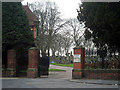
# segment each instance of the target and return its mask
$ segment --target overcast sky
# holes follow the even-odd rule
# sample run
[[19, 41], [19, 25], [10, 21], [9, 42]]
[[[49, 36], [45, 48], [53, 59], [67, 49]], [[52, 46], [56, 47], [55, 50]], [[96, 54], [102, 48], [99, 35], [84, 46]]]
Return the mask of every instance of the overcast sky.
[[[76, 18], [77, 17], [77, 12], [76, 9], [78, 9], [79, 6], [79, 3], [81, 3], [81, 1], [80, 0], [49, 0], [49, 1], [54, 2], [57, 4], [58, 7], [59, 7], [59, 10], [61, 12], [62, 18]], [[40, 1], [40, 0], [25, 0], [22, 2], [23, 5], [26, 5], [28, 1], [29, 4], [36, 1]], [[45, 1], [45, 0], [44, 0]], [[48, 0], [47, 1], [48, 1]]]

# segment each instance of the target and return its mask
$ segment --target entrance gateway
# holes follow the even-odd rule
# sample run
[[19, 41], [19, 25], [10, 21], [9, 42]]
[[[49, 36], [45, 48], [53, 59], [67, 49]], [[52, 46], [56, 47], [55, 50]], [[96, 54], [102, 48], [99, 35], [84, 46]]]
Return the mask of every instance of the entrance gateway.
[[[72, 50], [74, 50], [74, 60], [73, 64], [72, 77], [73, 79], [77, 79], [78, 77], [78, 79], [83, 77], [83, 71], [85, 64], [85, 49], [80, 47], [76, 47]], [[34, 47], [33, 47], [29, 49], [28, 52], [28, 59], [29, 57], [28, 62], [28, 64], [27, 77], [32, 78], [34, 78], [38, 76], [38, 50]], [[8, 53], [8, 66], [7, 70], [8, 74], [7, 75], [12, 77], [16, 76], [16, 68], [15, 70], [16, 66], [16, 54], [15, 50], [9, 50]]]
[[[72, 77], [74, 79], [78, 79], [83, 78], [84, 75], [84, 78], [91, 79], [107, 79], [118, 80], [120, 76], [119, 72], [118, 74], [119, 69], [109, 70], [105, 70], [101, 69], [97, 70], [96, 69], [88, 70], [85, 69], [85, 48], [80, 47], [76, 47], [72, 50], [74, 50], [74, 60], [73, 64]], [[38, 50], [35, 48], [30, 48], [29, 51], [29, 55], [28, 53], [29, 57], [28, 62], [27, 77], [29, 78], [33, 78], [38, 77], [38, 72], [37, 68], [38, 70], [37, 64], [38, 66], [38, 52], [37, 54]], [[16, 75], [16, 51], [14, 50], [8, 50], [8, 55], [7, 70], [4, 70], [3, 68], [2, 72], [2, 76], [9, 77], [7, 76], [11, 77], [15, 77]]]

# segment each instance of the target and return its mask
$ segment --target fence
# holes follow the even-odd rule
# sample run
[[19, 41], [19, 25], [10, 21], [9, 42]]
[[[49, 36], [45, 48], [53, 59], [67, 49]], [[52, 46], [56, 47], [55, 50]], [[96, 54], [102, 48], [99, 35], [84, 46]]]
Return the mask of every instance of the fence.
[[[119, 67], [119, 61], [118, 60], [114, 60], [112, 61], [105, 61], [104, 64], [104, 68], [109, 69], [118, 69]], [[85, 63], [85, 67], [88, 69], [89, 69], [92, 68], [90, 69], [94, 68], [92, 69], [102, 68], [102, 62], [100, 61], [95, 62]]]

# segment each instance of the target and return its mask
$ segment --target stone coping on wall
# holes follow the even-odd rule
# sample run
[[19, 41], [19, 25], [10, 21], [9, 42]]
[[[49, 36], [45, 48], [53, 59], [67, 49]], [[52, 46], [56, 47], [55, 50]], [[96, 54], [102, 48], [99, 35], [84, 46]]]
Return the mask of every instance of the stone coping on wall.
[[81, 49], [85, 48], [81, 46], [77, 46], [72, 49]]

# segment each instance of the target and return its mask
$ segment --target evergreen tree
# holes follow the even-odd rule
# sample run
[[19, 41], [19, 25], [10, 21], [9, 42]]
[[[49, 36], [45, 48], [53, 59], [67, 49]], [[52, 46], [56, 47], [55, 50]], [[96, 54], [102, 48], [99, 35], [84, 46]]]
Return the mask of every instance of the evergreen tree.
[[[120, 36], [120, 32], [119, 27], [120, 29], [120, 22], [119, 24], [120, 18], [120, 2], [112, 3], [114, 2], [108, 2], [100, 3], [96, 2], [92, 3], [94, 2], [88, 3], [89, 2], [84, 2], [80, 7], [80, 9], [78, 11], [78, 20], [81, 22], [85, 22], [86, 29], [87, 28], [89, 28], [92, 33], [91, 34], [94, 40], [93, 41], [95, 42], [96, 46], [101, 46], [99, 45], [104, 46], [106, 43], [109, 47], [113, 48], [111, 47], [116, 47], [116, 49], [118, 49], [120, 45], [119, 42], [120, 37], [118, 36]], [[85, 33], [88, 34], [90, 33]]]
[[[17, 59], [18, 63], [26, 64], [27, 62], [27, 61], [25, 57], [27, 57], [27, 54], [28, 48], [32, 47], [34, 44], [33, 32], [30, 30], [29, 26], [29, 22], [26, 14], [22, 7], [22, 6], [21, 2], [3, 2], [2, 5], [2, 47], [3, 59], [3, 63], [5, 63], [7, 58], [6, 59], [7, 55], [6, 57], [7, 54], [7, 50], [14, 49], [17, 51]], [[25, 59], [26, 61], [24, 61]]]
[[77, 17], [80, 22], [84, 22], [85, 24], [86, 29], [87, 27], [86, 31], [87, 30], [85, 34], [86, 34], [85, 37], [87, 39], [91, 36], [93, 39], [93, 41], [99, 50], [98, 53], [103, 59], [103, 64], [104, 62], [104, 58], [107, 54], [107, 51], [114, 53], [116, 52], [120, 53], [120, 42], [119, 44], [120, 36], [120, 29], [119, 31], [120, 27], [120, 2], [103, 2], [105, 3], [101, 2], [102, 3], [94, 2], [84, 2], [80, 7], [78, 11], [78, 15]]

